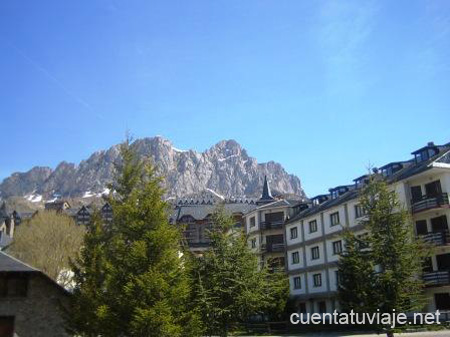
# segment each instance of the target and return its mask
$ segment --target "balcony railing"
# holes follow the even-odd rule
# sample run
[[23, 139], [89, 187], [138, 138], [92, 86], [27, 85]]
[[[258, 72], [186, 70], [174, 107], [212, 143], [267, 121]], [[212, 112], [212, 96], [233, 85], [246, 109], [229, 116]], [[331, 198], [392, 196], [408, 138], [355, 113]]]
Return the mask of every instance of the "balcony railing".
[[274, 243], [270, 244], [262, 244], [261, 249], [262, 252], [269, 252], [267, 253], [274, 252], [283, 252], [285, 247], [284, 243]]
[[425, 195], [419, 200], [411, 200], [411, 205], [412, 213], [416, 213], [427, 210], [441, 207], [444, 205], [449, 205], [449, 202], [448, 193], [440, 193], [440, 194], [429, 196], [431, 195]]
[[450, 283], [450, 272], [449, 270], [446, 270], [442, 271], [437, 271], [426, 273], [423, 274], [423, 279], [425, 283], [425, 285], [430, 286], [449, 285]]
[[283, 220], [280, 220], [276, 221], [265, 221], [261, 222], [261, 229], [265, 230], [276, 229], [281, 229], [283, 226], [284, 221]]
[[421, 237], [424, 241], [437, 246], [447, 245], [450, 244], [450, 234], [448, 230], [443, 231], [435, 232], [430, 232], [426, 234], [421, 236]]

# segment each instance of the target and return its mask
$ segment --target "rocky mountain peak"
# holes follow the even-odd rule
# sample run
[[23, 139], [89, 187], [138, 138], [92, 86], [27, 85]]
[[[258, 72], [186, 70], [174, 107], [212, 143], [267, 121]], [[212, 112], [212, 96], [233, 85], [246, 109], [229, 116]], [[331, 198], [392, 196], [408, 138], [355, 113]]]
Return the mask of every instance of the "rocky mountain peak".
[[[249, 156], [239, 143], [232, 139], [220, 141], [204, 152], [199, 152], [192, 150], [185, 151], [175, 148], [171, 141], [160, 136], [138, 139], [133, 142], [132, 146], [140, 156], [151, 159], [156, 166], [159, 173], [165, 177], [165, 187], [167, 191], [168, 197], [178, 197], [206, 190], [210, 190], [226, 197], [240, 196], [253, 197], [260, 197], [264, 175], [268, 176], [273, 194], [294, 194], [303, 198], [304, 194], [299, 178], [286, 172], [280, 164], [274, 162], [258, 163], [256, 159]], [[119, 145], [115, 145], [108, 149], [95, 152], [87, 159], [82, 161], [77, 165], [63, 161], [54, 169], [36, 167], [27, 172], [14, 174], [4, 180], [0, 185], [0, 198], [5, 198], [13, 196], [26, 196], [33, 195], [34, 200], [38, 200], [41, 195], [45, 199], [49, 199], [55, 196], [70, 197], [82, 197], [88, 195], [101, 195], [114, 176], [115, 164], [119, 157]]]

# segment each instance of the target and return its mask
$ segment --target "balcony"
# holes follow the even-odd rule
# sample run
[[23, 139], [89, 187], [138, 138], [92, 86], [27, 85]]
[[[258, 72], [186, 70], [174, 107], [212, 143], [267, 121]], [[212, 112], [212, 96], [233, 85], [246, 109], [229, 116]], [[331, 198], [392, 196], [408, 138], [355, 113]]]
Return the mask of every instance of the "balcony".
[[450, 244], [450, 234], [448, 230], [445, 231], [433, 232], [428, 233], [424, 235], [421, 235], [421, 238], [426, 242], [436, 246], [441, 246]]
[[439, 208], [443, 206], [448, 206], [449, 202], [448, 193], [440, 193], [440, 194], [429, 196], [431, 195], [425, 195], [419, 200], [411, 200], [411, 210], [413, 214], [432, 209]]
[[261, 249], [261, 251], [266, 253], [277, 252], [284, 252], [285, 247], [284, 243], [273, 243], [271, 244], [262, 244]]
[[262, 230], [280, 229], [282, 229], [284, 221], [282, 220], [278, 220], [280, 221], [265, 221], [260, 223], [260, 226]]
[[445, 270], [443, 271], [436, 271], [423, 274], [423, 279], [425, 283], [426, 286], [436, 286], [449, 285], [450, 283], [450, 272], [449, 270]]

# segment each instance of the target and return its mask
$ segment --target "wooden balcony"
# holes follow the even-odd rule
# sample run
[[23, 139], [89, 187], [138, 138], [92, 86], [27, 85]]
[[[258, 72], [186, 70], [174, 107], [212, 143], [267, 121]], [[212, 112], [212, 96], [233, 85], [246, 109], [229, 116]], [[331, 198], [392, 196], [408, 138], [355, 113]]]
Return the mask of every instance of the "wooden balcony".
[[439, 193], [441, 194], [433, 195], [434, 196], [425, 195], [419, 200], [411, 200], [411, 210], [413, 214], [432, 209], [439, 208], [446, 206], [448, 207], [449, 203], [448, 193]]
[[424, 235], [421, 235], [421, 237], [424, 241], [433, 245], [438, 246], [450, 245], [450, 234], [448, 230], [443, 231], [435, 232], [430, 232]]
[[450, 283], [450, 272], [449, 270], [446, 270], [442, 271], [436, 271], [425, 273], [423, 275], [423, 279], [424, 281], [426, 286], [438, 286], [449, 285]]

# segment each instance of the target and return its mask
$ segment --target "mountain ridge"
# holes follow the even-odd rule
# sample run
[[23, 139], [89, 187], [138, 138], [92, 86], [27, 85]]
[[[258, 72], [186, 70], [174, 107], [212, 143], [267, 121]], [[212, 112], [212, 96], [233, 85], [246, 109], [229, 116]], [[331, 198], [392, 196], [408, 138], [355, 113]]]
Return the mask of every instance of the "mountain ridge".
[[[249, 156], [246, 150], [238, 143], [232, 139], [220, 141], [203, 152], [198, 152], [194, 150], [180, 150], [172, 145], [171, 141], [160, 136], [137, 139], [131, 145], [142, 158], [150, 158], [156, 166], [158, 173], [165, 176], [164, 185], [167, 191], [167, 196], [178, 197], [208, 189], [226, 197], [239, 196], [257, 197], [260, 192], [264, 176], [268, 177], [274, 194], [292, 194], [305, 197], [300, 180], [297, 176], [287, 173], [281, 164], [271, 161], [263, 163], [258, 163], [256, 158]], [[78, 164], [62, 161], [53, 169], [45, 166], [36, 166], [25, 172], [16, 172], [5, 178], [0, 184], [0, 198], [4, 199], [13, 196], [21, 196], [33, 200], [49, 199], [57, 197], [82, 197], [88, 195], [100, 195], [105, 192], [108, 184], [112, 181], [115, 169], [114, 164], [120, 157], [119, 148], [120, 144], [116, 144], [105, 150], [96, 151]]]

